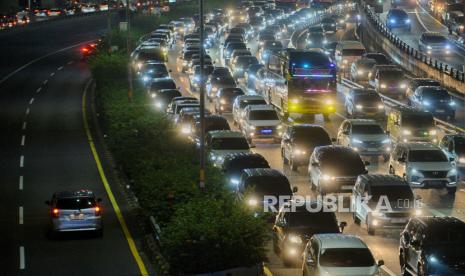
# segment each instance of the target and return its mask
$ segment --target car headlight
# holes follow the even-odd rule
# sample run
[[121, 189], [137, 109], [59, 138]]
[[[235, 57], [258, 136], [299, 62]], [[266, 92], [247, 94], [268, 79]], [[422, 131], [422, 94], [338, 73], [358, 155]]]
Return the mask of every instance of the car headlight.
[[352, 139], [352, 143], [359, 144], [360, 144], [364, 142], [358, 139], [354, 138]]
[[429, 134], [435, 136], [433, 135], [437, 135], [437, 131], [435, 130], [431, 130], [430, 129]]
[[329, 42], [326, 40], [327, 39], [323, 40], [323, 44], [327, 44]]
[[357, 73], [359, 75], [363, 75], [364, 73], [364, 71], [362, 70], [358, 70]]
[[150, 94], [151, 98], [156, 98], [157, 95], [154, 93], [152, 93]]
[[449, 104], [451, 106], [455, 106], [456, 105], [455, 101], [450, 101]]
[[457, 171], [454, 167], [453, 169], [451, 169], [448, 173], [449, 176], [452, 176], [457, 175]]
[[439, 262], [439, 261], [434, 255], [430, 255], [428, 258], [429, 262], [434, 264]]
[[283, 126], [281, 125], [279, 125], [275, 128], [279, 130], [283, 128]]
[[400, 88], [404, 89], [408, 86], [404, 83], [402, 83], [400, 86]]
[[291, 103], [296, 104], [300, 103], [299, 102], [299, 99], [295, 98], [293, 99], [291, 99]]
[[387, 85], [383, 83], [379, 86], [383, 89], [387, 88]]
[[257, 128], [255, 126], [251, 126], [249, 127], [251, 130], [255, 130]]
[[322, 178], [325, 182], [326, 181], [330, 180], [334, 180], [334, 177], [324, 174], [323, 173]]
[[184, 134], [190, 134], [191, 132], [191, 128], [186, 126], [185, 126], [181, 128], [181, 132]]
[[409, 24], [411, 22], [410, 19], [406, 19], [405, 22], [405, 23]]
[[239, 179], [233, 178], [231, 178], [230, 181], [230, 183], [236, 186], [239, 184]]
[[250, 198], [247, 200], [247, 204], [250, 206], [254, 207], [258, 205], [258, 200], [255, 198]]
[[458, 160], [458, 162], [463, 164], [464, 162], [465, 164], [465, 157], [460, 157]]
[[326, 99], [325, 102], [326, 105], [330, 105], [333, 104], [333, 100], [329, 99]]
[[306, 154], [306, 151], [298, 149], [296, 149], [292, 152], [296, 155], [302, 155]]
[[357, 104], [356, 107], [357, 110], [359, 110], [363, 109], [363, 106], [359, 104]]
[[142, 78], [143, 82], [148, 82], [150, 78], [147, 76], [143, 76]]
[[377, 108], [380, 110], [384, 109], [384, 105], [382, 104], [378, 104]]
[[433, 48], [431, 46], [427, 46], [427, 49], [431, 50]]
[[423, 213], [424, 212], [420, 209], [418, 208], [417, 207], [414, 211], [415, 216], [421, 216]]
[[299, 244], [301, 244], [303, 241], [301, 237], [296, 235], [290, 235], [288, 239], [290, 241], [288, 242]]
[[391, 142], [389, 138], [386, 139], [382, 141], [383, 144], [387, 144]]
[[390, 19], [390, 23], [396, 23], [396, 20], [394, 19]]
[[424, 106], [430, 106], [431, 105], [429, 101], [424, 100], [422, 103]]
[[158, 108], [162, 108], [163, 105], [161, 101], [160, 103], [159, 101], [155, 103], [155, 106]]
[[307, 44], [310, 45], [312, 44], [312, 41], [311, 40], [307, 40]]
[[445, 47], [446, 49], [450, 49], [451, 48], [450, 45], [446, 45]]
[[223, 99], [221, 99], [220, 102], [220, 104], [226, 104], [226, 101]]
[[404, 129], [402, 132], [403, 135], [411, 135], [411, 131], [407, 129]]
[[211, 160], [214, 161], [217, 159], [217, 156], [212, 154], [210, 157]]

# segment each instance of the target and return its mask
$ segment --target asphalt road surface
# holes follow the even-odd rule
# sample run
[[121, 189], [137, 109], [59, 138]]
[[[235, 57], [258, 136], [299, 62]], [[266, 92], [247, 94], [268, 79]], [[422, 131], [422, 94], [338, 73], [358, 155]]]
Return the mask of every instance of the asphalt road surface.
[[[77, 21], [62, 21], [58, 24], [16, 33], [0, 34], [1, 81], [0, 86], [0, 170], [1, 174], [0, 197], [0, 237], [0, 257], [1, 275], [140, 275], [140, 271], [105, 191], [83, 127], [82, 106], [82, 94], [90, 75], [86, 63], [80, 62], [76, 47], [53, 54], [49, 54], [83, 41], [94, 39], [106, 26], [105, 17], [91, 17]], [[49, 239], [46, 234], [49, 223], [49, 208], [44, 203], [55, 191], [84, 189], [92, 189], [102, 199], [104, 232], [102, 239], [80, 234], [65, 235], [55, 240]], [[127, 208], [115, 195], [124, 215]], [[16, 72], [14, 71], [33, 60], [38, 60]]]

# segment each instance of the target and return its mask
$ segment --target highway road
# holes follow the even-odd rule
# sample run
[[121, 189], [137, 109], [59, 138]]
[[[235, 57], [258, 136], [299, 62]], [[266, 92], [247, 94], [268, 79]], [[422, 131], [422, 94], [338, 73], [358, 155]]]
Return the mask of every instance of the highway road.
[[[83, 123], [82, 104], [83, 91], [91, 75], [86, 64], [80, 61], [76, 46], [57, 52], [59, 50], [96, 37], [106, 26], [105, 17], [93, 18], [78, 21], [63, 21], [58, 24], [16, 33], [0, 33], [0, 56], [1, 62], [0, 75], [0, 165], [1, 177], [0, 194], [1, 250], [0, 257], [1, 275], [140, 275], [141, 271], [121, 227], [103, 184], [90, 148]], [[102, 239], [88, 235], [64, 235], [57, 239], [51, 239], [46, 235], [49, 222], [49, 207], [43, 203], [56, 191], [84, 189], [92, 189], [103, 201], [104, 233]], [[123, 215], [128, 216], [126, 204], [121, 200], [117, 187], [113, 187], [116, 198]], [[138, 235], [133, 238], [139, 244]], [[131, 226], [131, 233], [135, 233]]]
[[[349, 224], [344, 233], [359, 235], [368, 244], [377, 259], [383, 259], [386, 264], [383, 268], [383, 275], [400, 275], [400, 270], [398, 258], [399, 231], [382, 231], [374, 236], [368, 235], [365, 226], [359, 226], [353, 223], [351, 214], [345, 213], [337, 213], [338, 221], [345, 221]], [[423, 198], [426, 215], [452, 215], [465, 220], [465, 190], [460, 189], [454, 197], [449, 196], [445, 191], [425, 190], [416, 192]], [[254, 151], [263, 155], [268, 161], [272, 167], [285, 173], [292, 185], [298, 187], [300, 195], [311, 196], [316, 196], [310, 189], [308, 179], [307, 168], [301, 167], [297, 172], [293, 171], [282, 161], [279, 144], [257, 142]], [[169, 66], [173, 71], [172, 76], [181, 87], [184, 94], [199, 97], [198, 92], [189, 91], [189, 80], [188, 75], [181, 73], [177, 70], [181, 65], [179, 54], [183, 46], [179, 43], [177, 47], [169, 52]], [[345, 115], [343, 104], [343, 95], [348, 89], [339, 84], [339, 100], [336, 114], [331, 117], [329, 122], [324, 122], [323, 117], [316, 116], [314, 123], [322, 125], [326, 128], [332, 137], [336, 136], [337, 130]], [[301, 275], [300, 267], [285, 267], [279, 257], [273, 252], [270, 243], [267, 266], [274, 275]], [[372, 173], [388, 173], [387, 163], [380, 160], [370, 159], [371, 164], [368, 169]], [[353, 39], [355, 26], [349, 25], [346, 31], [339, 31], [330, 38], [330, 40]], [[217, 48], [209, 49], [209, 55], [216, 61], [216, 65], [222, 65]], [[252, 40], [248, 45], [254, 51], [256, 50], [257, 42]], [[223, 114], [228, 120], [233, 127], [232, 116], [228, 114]], [[241, 87], [250, 94], [255, 93], [246, 89], [242, 84]], [[207, 107], [211, 111], [215, 110], [209, 103]], [[297, 43], [300, 48], [304, 43]]]

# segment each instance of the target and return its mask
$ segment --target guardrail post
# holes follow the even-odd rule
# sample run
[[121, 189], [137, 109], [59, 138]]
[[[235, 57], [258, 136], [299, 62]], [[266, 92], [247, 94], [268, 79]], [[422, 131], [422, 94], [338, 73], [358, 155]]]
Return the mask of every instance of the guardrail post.
[[434, 62], [434, 66], [437, 70], [438, 65], [438, 61], [436, 59]]
[[447, 73], [448, 70], [448, 66], [449, 65], [445, 64], [444, 69]]

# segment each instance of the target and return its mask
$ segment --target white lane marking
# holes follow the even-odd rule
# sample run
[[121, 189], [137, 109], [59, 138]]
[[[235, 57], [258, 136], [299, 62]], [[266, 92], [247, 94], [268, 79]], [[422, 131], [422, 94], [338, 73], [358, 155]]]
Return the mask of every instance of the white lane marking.
[[22, 130], [26, 130], [27, 124], [27, 122], [23, 122], [22, 129]]
[[22, 154], [20, 157], [20, 166], [21, 168], [24, 167], [24, 157]]
[[42, 87], [39, 87], [36, 91], [36, 93], [39, 93], [42, 89]]
[[43, 84], [46, 85], [48, 83], [48, 79], [44, 80]]
[[3, 83], [14, 75], [21, 71], [32, 64], [48, 57], [61, 52], [74, 48], [83, 44], [92, 42], [95, 40], [88, 40], [90, 41], [86, 41], [69, 46], [50, 53], [32, 60], [29, 62], [21, 66], [0, 80], [0, 85], [3, 84]]
[[420, 17], [417, 9], [415, 7], [415, 16], [416, 16], [418, 21], [423, 28], [428, 32], [430, 32], [430, 31], [426, 26]]
[[395, 276], [397, 275], [386, 266], [384, 265], [380, 267], [382, 268], [381, 269], [390, 276]]
[[21, 142], [21, 146], [24, 146], [25, 144], [25, 137], [26, 139], [25, 135], [22, 135]]
[[31, 98], [30, 102], [29, 100], [29, 104], [32, 104], [34, 102], [34, 98]]
[[29, 115], [30, 111], [30, 108], [29, 107], [27, 108], [25, 113], [27, 114], [25, 115]]
[[19, 190], [23, 190], [24, 178], [22, 175], [19, 177]]
[[19, 257], [20, 259], [19, 264], [19, 268], [20, 270], [24, 270], [25, 268], [25, 253], [24, 246], [20, 246], [19, 249], [20, 256]]
[[74, 63], [74, 61], [70, 61], [66, 64], [70, 65]]
[[50, 75], [52, 78], [55, 74], [55, 72], [52, 72]]
[[21, 205], [19, 208], [19, 224], [22, 225], [24, 224], [23, 212], [23, 208]]
[[59, 71], [63, 69], [63, 66], [61, 66], [56, 69]]
[[[424, 9], [421, 5], [417, 5], [423, 10], [423, 14], [427, 14], [430, 18], [434, 19], [439, 25], [440, 23], [440, 25], [445, 27], [439, 20], [432, 16], [431, 16], [429, 12]], [[415, 10], [416, 12], [416, 9]]]

